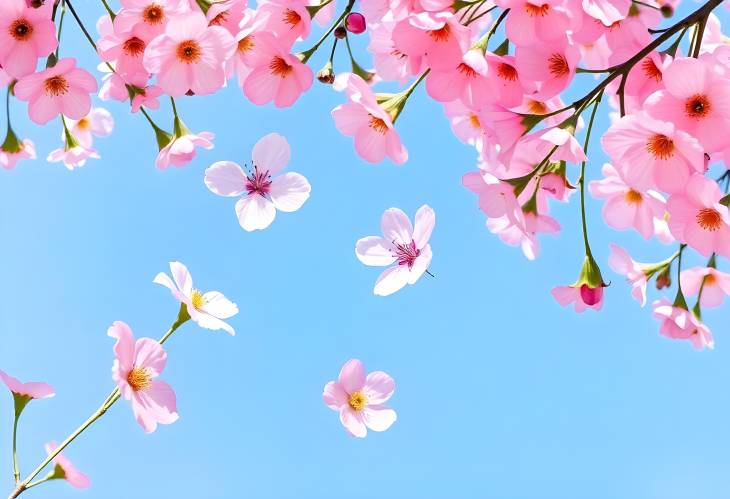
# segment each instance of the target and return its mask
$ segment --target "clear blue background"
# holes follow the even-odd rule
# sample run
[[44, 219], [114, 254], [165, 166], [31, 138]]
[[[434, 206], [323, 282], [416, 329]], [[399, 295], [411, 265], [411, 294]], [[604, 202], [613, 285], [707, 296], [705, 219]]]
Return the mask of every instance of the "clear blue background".
[[[59, 142], [59, 123], [40, 128], [26, 122], [24, 104], [13, 105], [17, 133], [35, 139], [40, 157], [0, 176], [0, 368], [24, 380], [45, 380], [55, 385], [57, 397], [30, 404], [21, 422], [19, 455], [24, 476], [42, 459], [45, 441], [61, 440], [98, 407], [111, 388], [112, 343], [105, 330], [115, 320], [127, 321], [138, 336], [160, 337], [174, 319], [178, 308], [166, 289], [150, 281], [174, 259], [188, 264], [198, 288], [220, 290], [239, 304], [235, 337], [186, 325], [168, 342], [169, 360], [164, 376], [177, 391], [180, 421], [146, 436], [134, 420], [128, 403], [122, 400], [65, 452], [94, 481], [91, 489], [81, 493], [58, 481], [28, 492], [25, 498], [156, 498], [357, 499], [384, 498], [604, 499], [716, 499], [730, 497], [730, 394], [727, 389], [730, 361], [727, 308], [705, 313], [718, 342], [715, 351], [695, 352], [688, 343], [661, 339], [651, 312], [631, 299], [627, 285], [603, 263], [605, 277], [611, 280], [603, 312], [578, 315], [557, 305], [548, 292], [554, 285], [574, 282], [582, 261], [577, 196], [570, 205], [552, 205], [564, 228], [560, 238], [544, 237], [541, 257], [533, 263], [488, 233], [474, 196], [461, 186], [461, 174], [474, 168], [476, 152], [456, 141], [440, 108], [418, 89], [397, 125], [411, 156], [406, 166], [365, 164], [354, 152], [351, 141], [337, 133], [328, 112], [345, 97], [317, 83], [291, 110], [251, 106], [234, 83], [214, 96], [180, 99], [181, 113], [192, 130], [214, 130], [216, 149], [202, 152], [186, 169], [155, 170], [156, 143], [146, 122], [122, 104], [107, 104], [117, 122], [113, 137], [96, 141], [103, 158], [73, 172], [43, 159]], [[203, 170], [215, 160], [248, 161], [254, 141], [273, 130], [287, 136], [293, 151], [290, 169], [306, 175], [313, 187], [311, 199], [295, 214], [283, 214], [264, 232], [246, 233], [237, 225], [233, 200], [215, 196], [203, 185]], [[353, 252], [357, 238], [378, 233], [381, 211], [396, 205], [411, 215], [425, 202], [434, 208], [438, 219], [432, 239], [434, 274], [388, 298], [373, 297], [372, 286], [381, 269], [361, 266]], [[388, 432], [351, 439], [321, 399], [322, 388], [349, 358], [360, 358], [369, 370], [386, 370], [398, 383], [391, 403], [400, 418]], [[605, 263], [609, 242], [620, 242], [644, 262], [666, 257], [674, 248], [644, 243], [637, 234], [610, 232], [600, 221], [600, 202], [589, 200], [591, 236], [596, 255]], [[0, 394], [0, 490], [11, 490], [10, 436], [12, 405], [10, 394]], [[61, 53], [79, 54], [86, 68], [94, 64], [93, 55], [69, 17]], [[75, 2], [91, 26], [101, 10], [94, 1]], [[597, 178], [604, 158], [594, 143], [588, 177]], [[161, 123], [169, 123], [167, 105], [153, 115]], [[605, 111], [597, 129], [606, 129]]]

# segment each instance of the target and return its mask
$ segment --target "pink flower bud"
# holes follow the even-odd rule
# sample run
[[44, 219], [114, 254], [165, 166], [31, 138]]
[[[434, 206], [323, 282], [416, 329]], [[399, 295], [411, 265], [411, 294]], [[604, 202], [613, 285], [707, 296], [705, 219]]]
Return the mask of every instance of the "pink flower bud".
[[366, 29], [366, 22], [365, 18], [362, 14], [355, 12], [349, 14], [346, 18], [345, 23], [346, 29], [350, 32], [354, 34], [358, 34], [363, 33]]

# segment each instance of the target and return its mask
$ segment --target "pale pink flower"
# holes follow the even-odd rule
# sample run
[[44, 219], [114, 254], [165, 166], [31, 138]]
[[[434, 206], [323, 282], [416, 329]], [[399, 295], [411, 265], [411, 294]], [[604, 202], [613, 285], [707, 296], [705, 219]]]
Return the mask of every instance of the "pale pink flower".
[[149, 109], [159, 109], [159, 102], [158, 97], [162, 95], [163, 91], [161, 88], [155, 85], [152, 85], [136, 91], [131, 103], [131, 111], [134, 113], [138, 112], [143, 106]]
[[370, 29], [370, 43], [368, 49], [373, 55], [373, 61], [377, 74], [386, 80], [391, 80], [398, 81], [403, 84], [407, 81], [409, 77], [417, 74], [421, 71], [424, 64], [424, 60], [423, 56], [417, 55], [410, 56], [397, 49], [393, 40], [392, 34], [396, 24], [393, 21], [379, 23]]
[[109, 111], [100, 107], [95, 107], [86, 116], [78, 120], [66, 119], [66, 124], [71, 133], [79, 143], [86, 148], [91, 148], [94, 136], [99, 137], [106, 137], [112, 133], [114, 126], [114, 119]]
[[482, 124], [478, 113], [468, 108], [460, 101], [452, 101], [444, 105], [444, 111], [451, 124], [452, 131], [460, 141], [474, 146], [478, 152], [482, 150], [485, 138], [485, 130]]
[[[91, 485], [91, 481], [89, 477], [77, 469], [72, 462], [61, 453], [59, 453], [52, 460], [55, 466], [53, 472], [54, 479], [65, 479], [71, 485], [76, 488], [81, 489], [87, 488]], [[45, 449], [48, 454], [53, 453], [58, 447], [55, 441], [51, 441], [45, 445]]]
[[632, 67], [627, 76], [625, 86], [625, 92], [626, 96], [635, 97], [642, 105], [646, 98], [654, 92], [663, 88], [663, 74], [673, 59], [670, 55], [661, 54], [657, 51], [653, 51]]
[[112, 376], [123, 399], [130, 400], [135, 418], [146, 433], [155, 432], [158, 424], [170, 424], [178, 420], [175, 394], [170, 385], [156, 379], [165, 368], [167, 355], [162, 346], [156, 341], [150, 338], [141, 338], [135, 341], [133, 333], [127, 324], [117, 320], [108, 330], [107, 335], [117, 340], [114, 347], [115, 359], [112, 369]]
[[542, 100], [554, 97], [567, 88], [574, 76], [577, 65], [580, 58], [580, 51], [576, 46], [564, 41], [556, 42], [525, 46], [518, 46], [515, 56], [515, 62], [518, 73], [523, 80], [534, 82], [539, 82], [539, 90], [530, 96]]
[[238, 33], [234, 36], [236, 43], [236, 48], [233, 55], [227, 62], [227, 74], [235, 73], [240, 87], [243, 91], [243, 86], [248, 76], [257, 62], [256, 51], [253, 50], [256, 45], [256, 38], [266, 20], [257, 11], [247, 10], [240, 21]]
[[55, 392], [52, 386], [43, 382], [28, 382], [24, 383], [0, 370], [0, 379], [14, 395], [28, 399], [28, 400], [49, 398], [54, 396]]
[[148, 43], [132, 33], [118, 33], [115, 31], [101, 38], [97, 43], [97, 51], [102, 61], [105, 61], [113, 65], [116, 74], [120, 76], [127, 83], [134, 84], [140, 80], [146, 82], [149, 78], [149, 74], [143, 64], [143, 56]]
[[190, 11], [190, 6], [187, 0], [120, 0], [122, 8], [117, 14], [114, 20], [114, 29], [119, 33], [128, 33], [137, 36], [147, 43], [164, 31], [169, 20]]
[[349, 434], [355, 437], [364, 438], [367, 434], [368, 429], [379, 432], [387, 430], [397, 419], [396, 412], [384, 405], [391, 397], [395, 389], [395, 382], [389, 375], [381, 371], [377, 371], [366, 374], [363, 364], [358, 359], [352, 359], [345, 363], [341, 370], [337, 381], [330, 381], [324, 386], [323, 399], [326, 405], [331, 409], [339, 412], [341, 422]]
[[247, 7], [247, 0], [220, 0], [210, 4], [206, 17], [210, 25], [224, 27], [234, 38], [239, 33], [241, 25], [249, 10]]
[[558, 303], [562, 306], [567, 306], [573, 303], [575, 311], [580, 313], [589, 308], [596, 310], [601, 310], [603, 303], [603, 285], [593, 287], [586, 283], [569, 286], [557, 286], [552, 289], [551, 293]]
[[713, 65], [705, 61], [692, 58], [676, 58], [663, 72], [663, 82], [666, 90], [660, 90], [649, 96], [645, 103], [645, 109], [654, 117], [674, 124], [677, 128], [686, 132], [698, 139], [708, 154], [720, 151], [730, 143], [730, 135], [725, 133], [730, 125], [730, 80], [720, 76], [713, 69]]
[[704, 173], [704, 151], [697, 140], [685, 132], [676, 129], [672, 123], [653, 119], [647, 114], [643, 112], [625, 116], [614, 123], [602, 137], [602, 145], [615, 164], [620, 165], [622, 174], [630, 183], [643, 189], [655, 187], [663, 191], [671, 193], [683, 190], [692, 173]]
[[550, 127], [529, 134], [525, 136], [519, 141], [515, 147], [516, 155], [518, 149], [524, 149], [530, 152], [529, 156], [534, 156], [537, 161], [531, 166], [533, 167], [549, 155], [551, 161], [565, 161], [573, 163], [578, 163], [588, 160], [581, 145], [575, 137], [573, 130], [557, 127]]
[[243, 196], [236, 204], [236, 212], [241, 226], [245, 231], [262, 230], [269, 226], [275, 218], [277, 209], [284, 212], [293, 212], [298, 210], [310, 196], [311, 186], [305, 177], [295, 172], [289, 172], [282, 175], [275, 175], [283, 170], [290, 160], [290, 146], [285, 138], [275, 133], [271, 133], [259, 139], [252, 151], [253, 170], [247, 173], [236, 163], [229, 161], [220, 161], [211, 165], [205, 172], [205, 184], [213, 193], [223, 196]]
[[435, 212], [427, 205], [422, 205], [415, 214], [415, 228], [405, 213], [397, 208], [390, 208], [383, 213], [381, 220], [381, 229], [384, 236], [368, 236], [357, 241], [355, 251], [357, 257], [363, 264], [371, 266], [386, 266], [396, 263], [381, 274], [375, 284], [374, 295], [385, 296], [395, 293], [407, 284], [415, 284], [428, 268], [432, 258], [432, 251], [428, 242], [435, 225]]
[[439, 70], [450, 70], [456, 68], [462, 61], [463, 54], [469, 49], [470, 33], [468, 28], [459, 23], [458, 17], [453, 13], [445, 11], [436, 13], [424, 12], [413, 14], [398, 23], [395, 27], [392, 34], [394, 44], [396, 49], [412, 58], [423, 57], [427, 66]]
[[234, 39], [226, 29], [218, 26], [209, 26], [204, 14], [198, 12], [177, 16], [168, 23], [164, 33], [151, 40], [144, 52], [143, 61], [145, 69], [149, 72], [157, 75], [157, 83], [167, 93], [172, 96], [181, 96], [189, 91], [202, 95], [213, 93], [224, 85], [226, 80], [225, 64], [235, 51], [236, 45]]
[[212, 141], [214, 138], [214, 133], [205, 131], [195, 134], [185, 129], [183, 134], [179, 136], [175, 135], [169, 143], [159, 151], [155, 164], [158, 169], [165, 169], [172, 165], [177, 167], [181, 167], [186, 165], [192, 161], [196, 155], [196, 147], [199, 147], [210, 150], [214, 147]]
[[520, 246], [525, 257], [529, 260], [535, 260], [540, 252], [540, 243], [537, 236], [541, 233], [552, 234], [559, 234], [561, 227], [559, 222], [549, 215], [531, 212], [525, 212], [521, 209], [516, 213], [494, 218], [488, 218], [486, 224], [489, 231], [495, 234], [505, 243], [511, 246]]
[[310, 88], [313, 81], [313, 74], [310, 68], [301, 62], [299, 58], [289, 53], [288, 49], [272, 35], [266, 32], [257, 32], [255, 36], [255, 43], [252, 49], [253, 67], [242, 86], [244, 93], [254, 104], [262, 105], [273, 101], [276, 107], [289, 107], [298, 99], [301, 94]]
[[54, 24], [51, 19], [52, 3], [50, 0], [40, 7], [36, 8], [29, 6], [25, 0], [3, 0], [0, 4], [0, 64], [7, 73], [14, 78], [21, 78], [35, 71], [38, 58], [47, 56], [54, 51], [58, 43], [56, 37]]
[[497, 103], [506, 108], [511, 108], [519, 105], [523, 100], [523, 96], [525, 92], [521, 83], [514, 56], [507, 55], [501, 56], [489, 53], [486, 53], [486, 59], [488, 66], [487, 82], [489, 86], [489, 91], [492, 96], [492, 101]]
[[186, 266], [179, 262], [170, 262], [170, 267], [172, 279], [166, 274], [161, 272], [154, 278], [153, 282], [167, 287], [175, 298], [185, 307], [191, 319], [203, 328], [213, 330], [222, 329], [232, 335], [236, 334], [234, 329], [222, 319], [229, 319], [238, 313], [238, 307], [218, 291], [210, 291], [204, 293], [193, 287], [193, 280]]
[[374, 94], [366, 82], [357, 75], [350, 73], [341, 73], [335, 80], [334, 86], [335, 90], [344, 90], [348, 95], [350, 101], [333, 109], [331, 114], [340, 133], [354, 138], [355, 149], [362, 158], [372, 163], [381, 162], [387, 155], [395, 164], [402, 164], [407, 160], [408, 154], [393, 124], [391, 116], [378, 103]]
[[68, 170], [72, 170], [85, 165], [87, 159], [100, 159], [98, 152], [92, 148], [88, 148], [80, 144], [70, 145], [65, 143], [63, 147], [54, 150], [49, 153], [46, 159], [50, 162], [63, 162]]
[[516, 198], [514, 187], [507, 182], [501, 180], [489, 173], [482, 171], [477, 172], [468, 172], [462, 178], [462, 184], [464, 187], [478, 195], [478, 205], [488, 218], [495, 218], [507, 216], [512, 216], [516, 213], [521, 213], [521, 207]]
[[684, 308], [672, 305], [665, 297], [653, 303], [653, 310], [655, 318], [661, 321], [660, 332], [663, 336], [674, 339], [685, 339], [690, 341], [695, 349], [701, 350], [706, 347], [711, 349], [714, 348], [714, 341], [711, 332], [708, 327], [696, 318], [693, 313]]
[[642, 264], [633, 260], [625, 249], [611, 242], [610, 247], [611, 252], [608, 259], [609, 266], [617, 273], [625, 276], [632, 289], [631, 294], [643, 307], [646, 303], [646, 295], [647, 277]]
[[570, 18], [561, 0], [503, 0], [496, 3], [503, 8], [511, 8], [505, 23], [507, 37], [517, 46], [537, 45], [547, 42], [553, 42], [564, 39], [571, 25]]
[[717, 183], [700, 175], [695, 175], [688, 181], [685, 192], [673, 194], [668, 200], [667, 209], [669, 216], [668, 224], [672, 235], [679, 241], [687, 244], [703, 255], [708, 256], [714, 252], [724, 256], [730, 258], [730, 214], [727, 207], [719, 202], [723, 195]]
[[660, 194], [652, 190], [644, 189], [637, 185], [630, 183], [625, 174], [607, 162], [602, 168], [602, 172], [605, 178], [589, 182], [589, 190], [595, 198], [607, 199], [602, 212], [607, 224], [611, 227], [618, 230], [635, 229], [647, 240], [654, 235], [654, 220], [663, 218], [665, 211], [665, 200]]
[[582, 0], [582, 7], [584, 12], [593, 18], [599, 20], [606, 26], [610, 26], [614, 23], [625, 19], [628, 15], [631, 4], [631, 0]]
[[18, 161], [25, 159], [36, 159], [36, 153], [34, 143], [29, 139], [17, 140], [16, 137], [15, 143], [10, 149], [6, 149], [7, 146], [5, 142], [0, 149], [0, 165], [7, 170], [12, 170], [16, 165]]
[[263, 30], [276, 36], [284, 49], [288, 50], [297, 39], [303, 39], [308, 36], [311, 28], [311, 17], [307, 9], [307, 0], [267, 0], [259, 4], [258, 10], [266, 20]]
[[486, 78], [488, 67], [486, 60], [480, 49], [472, 49], [465, 53], [461, 63], [456, 67], [443, 70], [433, 69], [429, 74], [426, 80], [426, 90], [431, 97], [440, 102], [449, 102], [459, 99], [468, 107], [472, 109], [478, 109], [491, 99], [490, 90], [486, 83]]
[[715, 307], [719, 307], [722, 303], [726, 295], [730, 295], [730, 274], [718, 270], [712, 267], [698, 267], [682, 271], [680, 275], [680, 280], [683, 293], [687, 296], [693, 296], [698, 294], [701, 287], [702, 291], [700, 302], [701, 306], [710, 308]]

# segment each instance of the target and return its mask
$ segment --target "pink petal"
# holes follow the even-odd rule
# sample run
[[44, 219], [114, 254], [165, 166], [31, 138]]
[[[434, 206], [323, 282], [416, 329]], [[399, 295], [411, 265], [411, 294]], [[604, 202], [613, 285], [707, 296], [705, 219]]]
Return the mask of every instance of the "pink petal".
[[291, 154], [290, 147], [286, 139], [282, 136], [276, 133], [271, 133], [258, 140], [253, 149], [252, 154], [253, 164], [261, 171], [268, 171], [271, 176], [280, 171], [289, 163]]
[[166, 363], [167, 355], [162, 346], [156, 341], [150, 338], [141, 338], [136, 341], [134, 357], [135, 358], [134, 365], [138, 367], [147, 369], [152, 377], [157, 376], [164, 370]]
[[387, 296], [392, 294], [403, 288], [408, 283], [409, 277], [409, 272], [407, 266], [402, 266], [398, 265], [387, 269], [381, 274], [376, 282], [374, 289], [374, 295]]
[[364, 387], [366, 379], [364, 366], [360, 360], [356, 359], [351, 359], [343, 365], [339, 374], [338, 382], [349, 395], [360, 390]]
[[257, 194], [253, 194], [240, 199], [236, 204], [235, 208], [241, 227], [247, 231], [262, 230], [268, 227], [274, 221], [276, 214], [276, 210], [274, 204], [269, 200]]
[[367, 435], [367, 429], [362, 417], [361, 413], [354, 412], [348, 405], [340, 410], [340, 418], [341, 422], [348, 432], [354, 437], [363, 438]]
[[274, 178], [271, 184], [269, 193], [276, 209], [285, 212], [293, 212], [299, 209], [310, 196], [311, 186], [305, 177], [297, 173], [291, 172]]
[[132, 369], [134, 362], [134, 355], [135, 351], [134, 336], [129, 326], [125, 323], [121, 321], [117, 321], [112, 324], [107, 333], [110, 337], [118, 339], [114, 347], [114, 351], [116, 358], [119, 362], [119, 367], [121, 372], [127, 372]]
[[393, 246], [391, 242], [381, 237], [375, 236], [368, 236], [357, 241], [355, 251], [357, 257], [363, 264], [371, 266], [386, 266], [395, 262], [396, 258], [391, 250]]
[[363, 391], [368, 400], [368, 404], [381, 404], [387, 401], [393, 395], [395, 388], [395, 382], [391, 376], [384, 372], [380, 371], [375, 371], [367, 374]]
[[408, 244], [413, 240], [413, 228], [409, 219], [402, 210], [395, 208], [390, 208], [383, 213], [381, 220], [381, 229], [383, 234], [386, 239], [395, 243]]
[[348, 395], [339, 383], [332, 381], [325, 385], [323, 393], [323, 399], [325, 403], [330, 409], [338, 411], [344, 406], [346, 406], [348, 402]]
[[387, 430], [396, 421], [397, 416], [395, 411], [387, 407], [376, 405], [368, 405], [362, 412], [363, 421], [368, 428], [374, 431], [381, 432]]
[[415, 242], [418, 249], [422, 249], [427, 244], [435, 225], [435, 212], [427, 205], [423, 205], [417, 210], [415, 218], [415, 225], [413, 233], [413, 241]]
[[220, 161], [213, 164], [205, 170], [204, 182], [210, 191], [221, 196], [239, 196], [246, 191], [247, 176], [242, 169], [237, 163], [229, 161]]

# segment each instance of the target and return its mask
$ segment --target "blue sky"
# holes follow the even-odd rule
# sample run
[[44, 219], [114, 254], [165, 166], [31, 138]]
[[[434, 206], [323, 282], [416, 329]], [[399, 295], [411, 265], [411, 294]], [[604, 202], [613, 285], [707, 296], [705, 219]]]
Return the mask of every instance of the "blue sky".
[[[659, 260], [675, 249], [644, 241], [636, 234], [611, 232], [601, 224], [599, 201], [588, 201], [591, 242], [610, 285], [603, 312], [578, 315], [557, 305], [548, 292], [554, 285], [574, 282], [583, 259], [577, 202], [552, 206], [564, 229], [559, 237], [544, 237], [541, 257], [533, 263], [486, 231], [475, 197], [460, 185], [461, 175], [474, 167], [475, 152], [455, 139], [439, 107], [418, 89], [397, 124], [411, 157], [405, 166], [365, 164], [335, 128], [328, 112], [345, 97], [317, 83], [291, 110], [249, 105], [235, 84], [211, 97], [180, 99], [179, 108], [190, 129], [215, 131], [217, 144], [186, 168], [156, 171], [154, 137], [142, 117], [130, 115], [125, 105], [105, 104], [117, 121], [114, 136], [96, 142], [103, 158], [73, 172], [38, 159], [0, 177], [0, 335], [0, 368], [24, 380], [46, 380], [56, 387], [57, 397], [29, 405], [21, 422], [19, 454], [24, 475], [41, 460], [45, 441], [62, 439], [96, 409], [111, 388], [112, 341], [105, 333], [115, 319], [128, 322], [138, 336], [160, 337], [174, 319], [178, 308], [167, 290], [150, 282], [173, 259], [187, 264], [199, 288], [220, 290], [239, 304], [235, 337], [185, 324], [166, 345], [170, 356], [164, 377], [177, 391], [180, 421], [146, 436], [136, 424], [128, 404], [122, 400], [65, 452], [94, 481], [91, 489], [80, 493], [64, 483], [50, 483], [27, 493], [27, 498], [179, 498], [334, 499], [347, 498], [644, 499], [727, 499], [730, 486], [730, 393], [726, 388], [730, 362], [726, 308], [704, 314], [716, 337], [716, 351], [695, 352], [689, 344], [662, 339], [652, 314], [631, 299], [627, 285], [605, 265], [609, 241], [624, 245], [641, 261]], [[299, 212], [282, 215], [264, 232], [247, 233], [239, 228], [231, 200], [212, 195], [203, 184], [203, 169], [216, 160], [247, 161], [255, 140], [273, 130], [286, 136], [292, 147], [291, 169], [308, 177], [313, 195]], [[379, 269], [362, 266], [353, 254], [356, 239], [378, 233], [381, 211], [396, 205], [411, 215], [425, 202], [433, 207], [438, 218], [432, 240], [434, 274], [386, 299], [371, 295]], [[353, 440], [321, 400], [322, 388], [349, 358], [360, 358], [368, 369], [390, 372], [398, 384], [391, 403], [400, 418], [388, 432]], [[14, 104], [15, 131], [34, 140], [42, 158], [60, 142], [59, 124], [38, 128], [21, 117], [25, 106]], [[0, 489], [12, 489], [10, 452], [11, 396], [0, 395]], [[78, 54], [87, 68], [94, 59], [69, 20], [61, 52]], [[598, 178], [604, 157], [595, 143], [590, 150], [589, 178]], [[94, 1], [76, 2], [83, 17], [92, 20], [99, 11]], [[153, 115], [162, 124], [167, 118], [167, 107]]]

